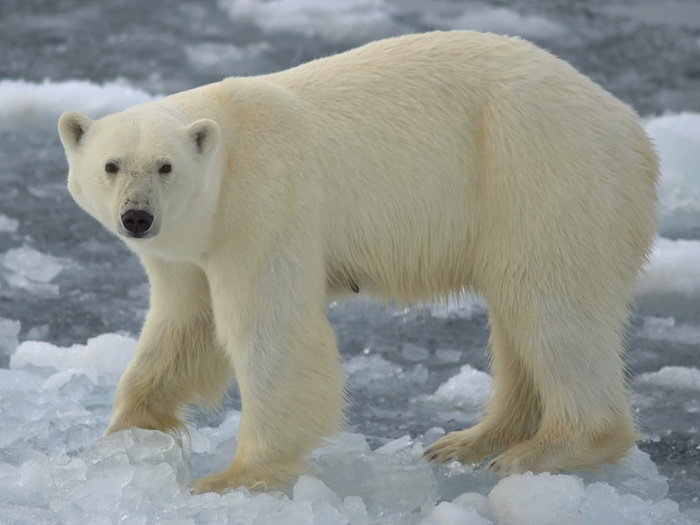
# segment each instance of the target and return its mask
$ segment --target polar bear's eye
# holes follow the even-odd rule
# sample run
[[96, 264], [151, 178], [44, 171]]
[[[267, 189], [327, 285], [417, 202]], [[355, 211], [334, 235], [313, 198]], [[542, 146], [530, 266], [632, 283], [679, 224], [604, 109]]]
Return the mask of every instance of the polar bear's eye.
[[119, 169], [117, 165], [113, 162], [108, 162], [105, 166], [105, 171], [112, 174], [117, 173]]
[[159, 169], [159, 173], [162, 174], [167, 174], [171, 172], [172, 168], [171, 164], [167, 163], [164, 163]]

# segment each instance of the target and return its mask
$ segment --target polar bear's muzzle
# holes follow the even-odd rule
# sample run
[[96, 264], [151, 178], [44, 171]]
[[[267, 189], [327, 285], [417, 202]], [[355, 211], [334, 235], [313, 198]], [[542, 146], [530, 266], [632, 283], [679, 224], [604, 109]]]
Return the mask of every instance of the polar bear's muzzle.
[[124, 235], [134, 238], [146, 238], [154, 236], [157, 232], [152, 228], [154, 221], [154, 216], [146, 210], [140, 209], [131, 209], [124, 212], [121, 216], [121, 223]]

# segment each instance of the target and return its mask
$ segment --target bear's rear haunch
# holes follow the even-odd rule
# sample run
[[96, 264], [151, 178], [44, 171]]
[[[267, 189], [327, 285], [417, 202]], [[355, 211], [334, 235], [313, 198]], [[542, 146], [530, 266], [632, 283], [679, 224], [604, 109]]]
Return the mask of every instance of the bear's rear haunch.
[[633, 111], [559, 59], [518, 38], [460, 31], [406, 36], [381, 41], [276, 74], [250, 78], [230, 78], [93, 121], [76, 111], [62, 115], [58, 128], [70, 165], [68, 186], [77, 203], [121, 239], [140, 257], [151, 281], [151, 304], [135, 354], [117, 389], [109, 433], [135, 426], [174, 432], [183, 427], [182, 412], [187, 403], [215, 404], [234, 376], [243, 401], [238, 446], [232, 463], [221, 472], [193, 482], [196, 493], [243, 485], [256, 488], [285, 485], [305, 469], [304, 456], [343, 424], [343, 381], [334, 333], [324, 313], [328, 299], [360, 291], [400, 303], [421, 302], [467, 291], [483, 295], [489, 309], [493, 391], [480, 424], [447, 435], [424, 452], [430, 460], [474, 462], [496, 455], [490, 465], [497, 474], [588, 469], [620, 459], [637, 438], [626, 395], [623, 338], [636, 282], [648, 258], [655, 227], [657, 158]]

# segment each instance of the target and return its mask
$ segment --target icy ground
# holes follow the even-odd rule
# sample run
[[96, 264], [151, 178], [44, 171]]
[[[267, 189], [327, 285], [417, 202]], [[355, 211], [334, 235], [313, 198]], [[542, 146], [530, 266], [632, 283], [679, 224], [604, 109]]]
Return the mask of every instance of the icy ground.
[[[176, 3], [163, 0], [87, 3], [80, 0], [3, 0], [0, 4], [0, 525], [72, 523], [223, 523], [628, 524], [700, 523], [700, 195], [700, 4], [692, 0], [589, 0], [516, 0], [506, 3], [406, 0], [183, 0]], [[189, 479], [222, 469], [233, 456], [240, 405], [234, 390], [219, 415], [196, 414], [189, 441], [181, 444], [161, 433], [135, 430], [100, 439], [108, 421], [115, 385], [132, 351], [148, 302], [148, 287], [137, 259], [75, 206], [65, 188], [66, 164], [55, 130], [59, 113], [74, 108], [95, 118], [145, 100], [231, 75], [277, 70], [372, 39], [435, 28], [468, 28], [523, 35], [563, 57], [641, 112], [661, 155], [663, 167], [659, 229], [654, 258], [641, 287], [628, 342], [633, 403], [644, 438], [621, 465], [590, 474], [515, 476], [499, 481], [485, 468], [428, 465], [417, 452], [444, 432], [474, 424], [490, 384], [485, 348], [488, 332], [484, 307], [469, 300], [416, 315], [382, 310], [371, 304], [343, 303], [329, 306], [328, 315], [337, 332], [352, 401], [348, 432], [312, 454], [313, 473], [302, 477], [285, 493], [248, 494], [244, 489], [224, 495], [190, 496]]]
[[[517, 475], [499, 481], [488, 469], [458, 465], [434, 466], [422, 459], [422, 448], [444, 434], [443, 428], [433, 428], [413, 439], [408, 434], [371, 451], [365, 435], [350, 432], [335, 437], [311, 455], [312, 473], [301, 476], [287, 492], [251, 493], [242, 488], [223, 494], [189, 495], [189, 480], [227, 464], [235, 447], [240, 412], [231, 410], [219, 425], [194, 428], [185, 444], [162, 432], [134, 429], [99, 438], [109, 419], [114, 387], [136, 344], [134, 339], [109, 333], [66, 349], [43, 342], [23, 342], [12, 356], [9, 370], [0, 370], [0, 413], [4, 421], [0, 439], [0, 523], [150, 523], [173, 524], [209, 523], [352, 524], [380, 523], [401, 525], [572, 524], [650, 525], [694, 523], [692, 513], [681, 514], [678, 503], [667, 498], [668, 484], [647, 455], [635, 447], [619, 466], [607, 466], [599, 474]], [[440, 386], [433, 395], [409, 396], [414, 411], [433, 411], [444, 417], [472, 423], [488, 394], [490, 377], [465, 364], [459, 373]], [[382, 384], [381, 388], [410, 390], [412, 384], [426, 382], [428, 371], [419, 364], [408, 372], [376, 355], [349, 359], [344, 368], [354, 386]], [[700, 370], [684, 368], [663, 370], [638, 378], [645, 384], [700, 390]], [[422, 352], [416, 346], [406, 352], [407, 359], [420, 359]], [[452, 356], [444, 351], [443, 360]]]

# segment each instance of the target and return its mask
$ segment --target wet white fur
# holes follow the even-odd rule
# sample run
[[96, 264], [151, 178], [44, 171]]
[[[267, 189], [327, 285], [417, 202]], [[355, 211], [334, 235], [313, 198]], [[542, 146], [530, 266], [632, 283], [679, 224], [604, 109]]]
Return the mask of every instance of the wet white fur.
[[[70, 165], [69, 188], [78, 203], [128, 244], [142, 259], [152, 287], [151, 305], [134, 358], [119, 384], [108, 433], [133, 426], [166, 430], [180, 427], [183, 406], [200, 400], [213, 405], [234, 375], [242, 397], [241, 435], [233, 462], [222, 472], [194, 482], [198, 492], [240, 485], [259, 487], [284, 484], [303, 470], [303, 456], [342, 424], [343, 384], [334, 334], [323, 311], [327, 301], [354, 288], [397, 303], [429, 301], [467, 290], [482, 294], [489, 308], [494, 389], [482, 422], [470, 429], [449, 434], [425, 452], [432, 459], [474, 461], [499, 453], [492, 466], [500, 473], [588, 468], [619, 458], [634, 441], [635, 431], [627, 401], [623, 363], [623, 333], [636, 281], [648, 254], [655, 227], [657, 159], [633, 111], [563, 62], [521, 39], [469, 32], [452, 32], [405, 36], [376, 43], [269, 76], [229, 79], [138, 106], [95, 122], [77, 113], [64, 114], [58, 126]], [[143, 239], [126, 238], [118, 217], [133, 206], [153, 213], [157, 235]], [[103, 170], [110, 159], [121, 167], [114, 177]], [[163, 161], [173, 164], [170, 175], [157, 173]]]

